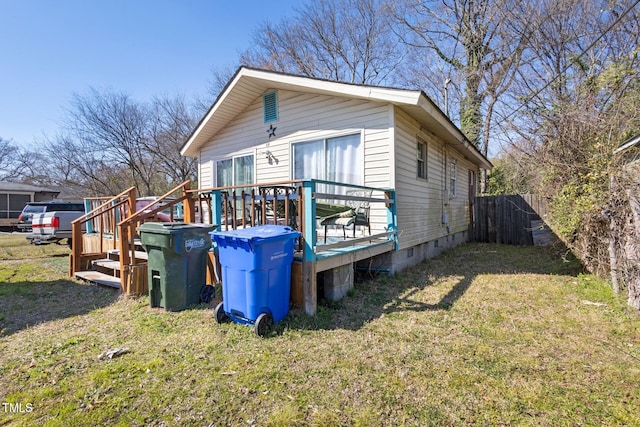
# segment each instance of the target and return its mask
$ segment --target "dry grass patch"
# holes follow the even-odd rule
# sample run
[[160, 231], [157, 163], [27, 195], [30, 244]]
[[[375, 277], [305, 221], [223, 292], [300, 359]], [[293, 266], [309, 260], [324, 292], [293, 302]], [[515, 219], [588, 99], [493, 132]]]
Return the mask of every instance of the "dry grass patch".
[[[559, 250], [471, 244], [443, 254], [393, 278], [381, 277], [358, 284], [350, 296], [340, 303], [321, 307], [314, 319], [293, 311], [266, 340], [255, 337], [251, 328], [234, 324], [216, 325], [210, 307], [202, 305], [176, 314], [150, 308], [146, 298], [116, 298], [110, 289], [91, 287], [56, 277], [66, 283], [68, 305], [83, 308], [73, 315], [61, 314], [35, 326], [14, 328], [0, 338], [0, 402], [32, 403], [32, 413], [0, 413], [0, 425], [269, 425], [273, 426], [484, 425], [638, 425], [640, 401], [640, 318], [611, 293], [606, 284], [582, 273], [576, 261]], [[4, 278], [0, 282], [0, 305], [21, 291]], [[31, 309], [47, 311], [50, 295], [34, 290]], [[131, 352], [110, 360], [98, 360], [97, 355], [109, 348], [128, 348]], [[31, 288], [48, 287], [34, 282], [24, 282]]]

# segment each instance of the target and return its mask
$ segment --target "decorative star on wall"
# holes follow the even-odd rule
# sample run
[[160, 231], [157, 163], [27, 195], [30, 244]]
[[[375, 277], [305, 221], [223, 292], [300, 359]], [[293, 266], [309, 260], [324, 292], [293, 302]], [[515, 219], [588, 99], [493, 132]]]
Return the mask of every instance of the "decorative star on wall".
[[275, 127], [272, 125], [269, 126], [271, 127], [267, 130], [268, 136], [269, 138], [273, 137], [271, 136], [276, 137], [275, 130], [276, 132], [277, 127]]

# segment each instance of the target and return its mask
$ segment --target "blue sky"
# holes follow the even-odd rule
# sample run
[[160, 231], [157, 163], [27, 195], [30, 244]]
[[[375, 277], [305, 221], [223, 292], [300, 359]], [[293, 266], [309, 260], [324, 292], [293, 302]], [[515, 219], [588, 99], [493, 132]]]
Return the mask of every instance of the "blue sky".
[[301, 2], [294, 0], [261, 1], [257, 0], [42, 0], [0, 0], [0, 137], [28, 147], [44, 134], [54, 136], [74, 93], [85, 94], [90, 87], [128, 92], [135, 99], [145, 101], [156, 95], [182, 93], [189, 97], [206, 94], [213, 69], [236, 65], [238, 53], [248, 47], [252, 31], [263, 21], [279, 22], [282, 17], [294, 15], [293, 7]]

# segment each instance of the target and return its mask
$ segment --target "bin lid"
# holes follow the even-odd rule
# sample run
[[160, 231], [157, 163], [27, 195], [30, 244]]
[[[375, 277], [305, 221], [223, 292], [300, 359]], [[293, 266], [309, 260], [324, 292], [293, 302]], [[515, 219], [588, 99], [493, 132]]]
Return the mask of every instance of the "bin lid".
[[256, 243], [269, 240], [279, 240], [299, 237], [302, 234], [288, 226], [274, 225], [260, 225], [257, 226], [234, 230], [224, 231], [214, 231], [210, 232], [211, 238], [228, 238], [249, 241]]
[[147, 232], [157, 234], [174, 234], [181, 233], [185, 231], [198, 229], [205, 233], [210, 231], [216, 227], [214, 225], [194, 223], [172, 222], [148, 222], [141, 225], [136, 229], [140, 232]]

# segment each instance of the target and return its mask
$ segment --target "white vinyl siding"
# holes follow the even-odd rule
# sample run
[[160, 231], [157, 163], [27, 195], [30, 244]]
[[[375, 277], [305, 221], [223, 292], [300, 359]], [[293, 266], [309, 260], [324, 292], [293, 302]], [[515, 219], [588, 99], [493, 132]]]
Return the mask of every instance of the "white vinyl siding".
[[450, 149], [449, 154], [451, 159], [455, 160], [455, 169], [456, 193], [455, 197], [450, 199], [448, 204], [449, 212], [449, 222], [452, 232], [456, 232], [468, 229], [470, 220], [469, 213], [469, 190], [468, 179], [469, 169], [477, 173], [477, 167], [471, 163], [458, 153]]
[[[259, 97], [241, 113], [227, 124], [200, 152], [200, 172], [202, 176], [215, 176], [215, 171], [206, 170], [215, 166], [209, 161], [242, 155], [252, 148], [255, 154], [255, 183], [285, 181], [293, 178], [291, 158], [292, 152], [292, 143], [319, 140], [353, 134], [361, 134], [364, 157], [361, 167], [365, 186], [388, 188], [393, 186], [391, 182], [391, 156], [392, 144], [390, 140], [393, 113], [391, 105], [358, 100], [282, 90], [277, 90], [279, 117], [276, 127], [276, 136], [269, 138], [268, 133], [269, 124], [265, 124], [263, 118], [263, 96]], [[373, 232], [381, 232], [387, 224], [386, 208], [373, 205], [371, 215]], [[267, 151], [271, 153], [272, 159], [267, 158]]]
[[[397, 211], [400, 250], [446, 236], [448, 231], [454, 233], [466, 230], [469, 222], [467, 188], [466, 179], [468, 169], [477, 170], [474, 166], [436, 136], [421, 128], [420, 124], [400, 109], [395, 108], [396, 124], [396, 146], [395, 151], [396, 171]], [[416, 135], [427, 144], [427, 160], [428, 180], [418, 179], [416, 175]], [[455, 198], [448, 199], [450, 182], [447, 177], [449, 164], [452, 159], [456, 160], [457, 193]], [[448, 223], [442, 224], [443, 214], [447, 217]]]

